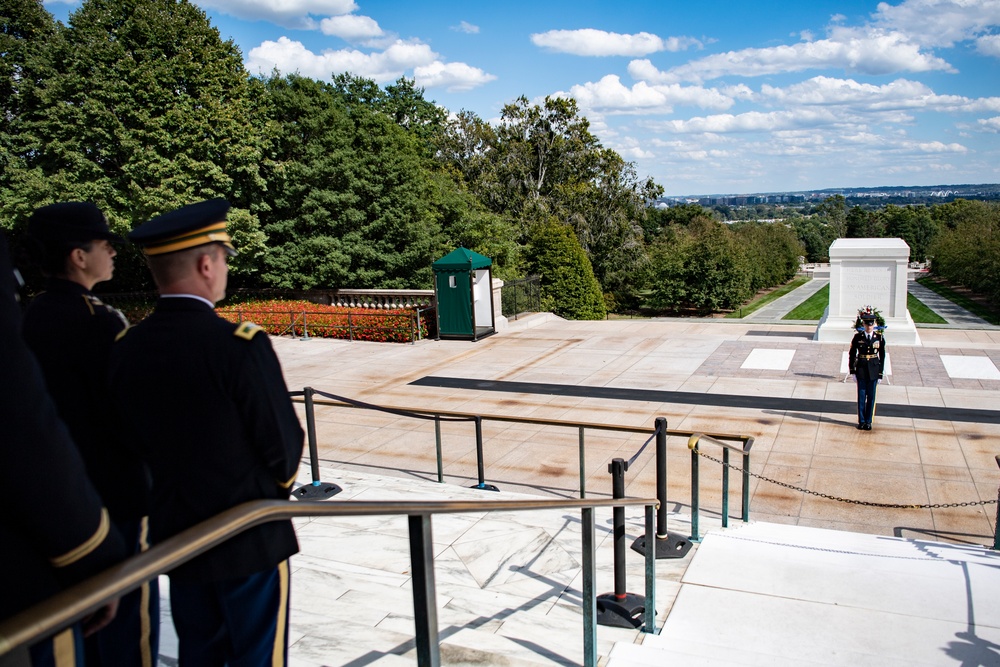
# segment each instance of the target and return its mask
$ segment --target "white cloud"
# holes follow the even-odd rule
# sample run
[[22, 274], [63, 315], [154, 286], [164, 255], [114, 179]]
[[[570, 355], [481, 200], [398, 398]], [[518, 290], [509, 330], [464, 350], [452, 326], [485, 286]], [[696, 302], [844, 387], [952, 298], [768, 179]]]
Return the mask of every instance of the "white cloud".
[[295, 73], [321, 80], [328, 80], [332, 75], [347, 72], [382, 83], [392, 82], [411, 71], [417, 85], [428, 88], [445, 87], [449, 90], [469, 90], [493, 80], [495, 76], [486, 73], [482, 70], [462, 63], [443, 63], [428, 45], [415, 41], [397, 40], [383, 52], [365, 53], [355, 49], [327, 50], [318, 54], [308, 50], [302, 43], [283, 36], [276, 41], [266, 41], [251, 50], [246, 60], [246, 67], [251, 73], [269, 75], [274, 68], [284, 74]]
[[984, 55], [1000, 58], [1000, 35], [994, 34], [980, 37], [976, 40], [976, 50], [980, 53]]
[[624, 113], [669, 113], [675, 105], [695, 106], [711, 109], [726, 109], [732, 106], [734, 100], [714, 89], [674, 84], [652, 86], [640, 81], [630, 88], [622, 84], [617, 75], [607, 75], [597, 82], [590, 82], [580, 85], [574, 85], [568, 93], [555, 93], [556, 96], [571, 97], [577, 100], [582, 108]]
[[904, 148], [908, 148], [916, 152], [925, 153], [967, 153], [968, 149], [960, 144], [954, 143], [946, 144], [939, 141], [932, 141], [930, 142], [910, 142], [903, 144]]
[[353, 0], [196, 0], [198, 5], [205, 8], [210, 8], [241, 19], [268, 21], [289, 29], [317, 29], [318, 23], [314, 17], [327, 17], [348, 14], [356, 10], [357, 6]]
[[496, 79], [494, 75], [489, 74], [479, 68], [473, 67], [464, 63], [444, 63], [436, 61], [427, 65], [414, 68], [414, 77], [416, 86], [428, 88], [443, 87], [449, 92], [470, 90]]
[[914, 41], [925, 46], [951, 46], [958, 42], [968, 40], [989, 31], [993, 27], [1000, 25], [1000, 0], [907, 0], [898, 5], [881, 2], [874, 17], [876, 23], [906, 34]]
[[354, 49], [328, 50], [319, 54], [309, 51], [302, 43], [283, 36], [276, 41], [266, 41], [251, 50], [246, 60], [246, 66], [250, 72], [268, 74], [275, 68], [284, 73], [296, 73], [325, 81], [333, 74], [348, 72], [380, 82], [394, 81], [411, 68], [432, 63], [438, 57], [426, 44], [398, 41], [383, 52], [367, 54]]
[[919, 46], [907, 40], [906, 36], [897, 32], [866, 31], [853, 28], [833, 27], [829, 39], [763, 48], [752, 48], [717, 54], [694, 60], [665, 72], [658, 70], [649, 60], [639, 60], [629, 63], [629, 73], [634, 78], [655, 83], [669, 83], [681, 81], [700, 82], [729, 75], [758, 76], [815, 69], [841, 69], [874, 75], [882, 75], [900, 71], [920, 72], [934, 70], [955, 71], [947, 62], [940, 58], [921, 52]]
[[478, 34], [480, 30], [479, 26], [471, 24], [463, 20], [456, 26], [451, 26], [451, 30], [455, 31], [462, 32], [469, 34]]
[[320, 30], [326, 35], [335, 36], [350, 42], [359, 42], [384, 36], [384, 32], [376, 21], [370, 17], [353, 14], [348, 14], [321, 19]]
[[594, 29], [581, 29], [577, 30], [552, 30], [531, 35], [532, 42], [537, 46], [559, 52], [583, 56], [639, 56], [661, 51], [678, 51], [701, 46], [701, 41], [687, 37], [672, 37], [664, 39], [652, 33], [623, 34]]
[[617, 152], [626, 159], [634, 160], [641, 159], [651, 159], [657, 157], [654, 152], [644, 149], [640, 146], [636, 145], [630, 145], [626, 146], [617, 146]]
[[823, 109], [798, 109], [768, 112], [753, 111], [740, 114], [721, 114], [703, 117], [696, 117], [686, 120], [675, 119], [657, 123], [657, 127], [669, 132], [689, 134], [696, 133], [726, 133], [773, 132], [781, 130], [802, 129], [838, 123], [839, 119], [833, 112]]
[[984, 131], [992, 133], [1000, 133], [1000, 116], [996, 116], [988, 119], [978, 119], [977, 122], [980, 128]]
[[864, 84], [851, 79], [841, 79], [819, 76], [784, 88], [773, 87], [766, 84], [761, 87], [761, 97], [785, 105], [839, 105], [860, 110], [880, 112], [899, 110], [918, 110], [948, 112], [975, 112], [1000, 110], [1000, 97], [980, 98], [975, 99], [956, 95], [938, 95], [924, 83], [900, 78], [885, 85]]

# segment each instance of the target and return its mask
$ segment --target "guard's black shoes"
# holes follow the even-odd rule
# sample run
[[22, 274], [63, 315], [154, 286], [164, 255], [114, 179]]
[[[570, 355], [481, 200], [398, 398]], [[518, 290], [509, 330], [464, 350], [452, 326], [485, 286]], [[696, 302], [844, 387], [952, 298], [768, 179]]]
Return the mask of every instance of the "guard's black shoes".
[[868, 430], [868, 431], [872, 430], [872, 426], [871, 423], [866, 423], [864, 426], [864, 430]]
[[864, 424], [860, 423], [857, 425], [857, 429], [860, 430], [864, 430], [865, 426]]

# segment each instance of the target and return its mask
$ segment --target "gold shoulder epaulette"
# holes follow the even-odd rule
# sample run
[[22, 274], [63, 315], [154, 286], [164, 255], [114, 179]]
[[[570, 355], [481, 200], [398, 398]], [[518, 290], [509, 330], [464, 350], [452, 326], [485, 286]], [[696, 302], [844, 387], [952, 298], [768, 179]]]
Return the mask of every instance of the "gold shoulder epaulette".
[[119, 341], [120, 340], [127, 334], [131, 327], [132, 326], [127, 326], [119, 332], [116, 336], [115, 338], [115, 342]]
[[249, 340], [250, 340], [259, 332], [263, 330], [262, 327], [251, 322], [244, 322], [239, 324], [234, 333], [235, 336]]

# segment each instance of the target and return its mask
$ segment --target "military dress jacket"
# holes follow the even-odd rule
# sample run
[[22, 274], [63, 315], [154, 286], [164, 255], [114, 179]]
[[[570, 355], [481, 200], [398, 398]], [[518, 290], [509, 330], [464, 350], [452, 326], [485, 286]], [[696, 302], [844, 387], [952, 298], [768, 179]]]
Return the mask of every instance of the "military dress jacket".
[[866, 381], [882, 379], [886, 353], [885, 339], [879, 331], [873, 331], [872, 340], [868, 341], [863, 331], [855, 334], [852, 340], [849, 355], [849, 371], [860, 381]]
[[48, 393], [39, 365], [21, 337], [21, 313], [6, 243], [0, 233], [0, 422], [3, 432], [0, 443], [0, 614], [2, 620], [56, 593], [63, 588], [95, 574], [127, 557], [126, 548], [99, 496], [86, 475], [83, 462]]
[[133, 449], [121, 438], [119, 430], [111, 427], [112, 414], [107, 372], [111, 349], [116, 338], [129, 324], [123, 315], [76, 282], [53, 278], [49, 280], [46, 290], [33, 298], [25, 313], [22, 328], [24, 338], [38, 360], [44, 374], [47, 387], [87, 466], [87, 472], [107, 506], [114, 520], [136, 520], [147, 514], [149, 507], [149, 480], [146, 468]]
[[[278, 359], [266, 334], [255, 325], [230, 323], [219, 317], [208, 303], [189, 297], [160, 297], [153, 314], [121, 335], [112, 350], [110, 376], [113, 397], [127, 434], [150, 469], [154, 486], [149, 531], [154, 544], [242, 502], [263, 499], [287, 499], [302, 456], [304, 435], [287, 390]], [[171, 576], [194, 583], [242, 577], [271, 568], [299, 550], [291, 521], [275, 521], [249, 529], [171, 572]]]

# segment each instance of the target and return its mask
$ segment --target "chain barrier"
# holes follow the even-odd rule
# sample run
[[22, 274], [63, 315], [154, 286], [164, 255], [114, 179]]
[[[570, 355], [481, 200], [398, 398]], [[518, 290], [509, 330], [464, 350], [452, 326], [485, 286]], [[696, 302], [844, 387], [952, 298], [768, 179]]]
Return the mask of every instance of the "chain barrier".
[[648, 445], [664, 427], [658, 422], [657, 425], [653, 432], [639, 449], [626, 463], [626, 469], [632, 465]]
[[[998, 503], [998, 499], [942, 504], [906, 504], [880, 503], [844, 498], [814, 491], [779, 481], [747, 470], [746, 474], [766, 482], [810, 495], [840, 502], [865, 506], [890, 509], [935, 509], [990, 505]], [[713, 457], [697, 449], [692, 449], [696, 453], [702, 457], [743, 473], [742, 465], [738, 466]]]

